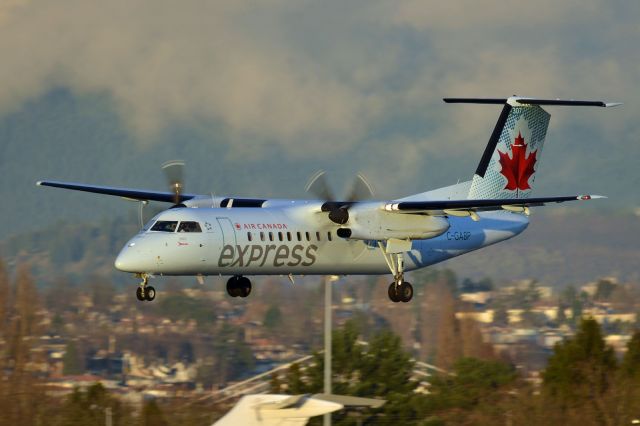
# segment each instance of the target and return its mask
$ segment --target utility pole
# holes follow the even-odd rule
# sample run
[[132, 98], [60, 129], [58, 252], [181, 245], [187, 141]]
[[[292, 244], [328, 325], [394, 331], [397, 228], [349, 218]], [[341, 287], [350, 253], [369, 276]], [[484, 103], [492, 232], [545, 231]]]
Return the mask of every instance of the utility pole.
[[111, 426], [113, 425], [112, 418], [112, 411], [111, 407], [106, 407], [105, 410], [105, 425], [107, 426]]
[[[325, 298], [324, 321], [324, 394], [332, 394], [331, 376], [332, 368], [331, 361], [332, 363], [332, 284], [340, 278], [334, 275], [329, 275], [325, 277], [324, 287], [325, 285]], [[331, 426], [331, 413], [323, 415], [323, 426]]]

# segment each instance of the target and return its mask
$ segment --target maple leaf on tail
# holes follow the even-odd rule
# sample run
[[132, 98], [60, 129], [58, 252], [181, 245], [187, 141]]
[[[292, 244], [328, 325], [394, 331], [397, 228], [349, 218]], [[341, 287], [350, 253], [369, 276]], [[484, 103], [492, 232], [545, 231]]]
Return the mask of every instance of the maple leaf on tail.
[[500, 172], [506, 177], [507, 183], [504, 189], [511, 190], [527, 190], [531, 189], [528, 181], [535, 171], [534, 168], [536, 161], [537, 150], [530, 153], [528, 157], [526, 155], [526, 145], [523, 137], [519, 133], [511, 147], [511, 157], [506, 153], [498, 151], [500, 157], [499, 161], [502, 168]]

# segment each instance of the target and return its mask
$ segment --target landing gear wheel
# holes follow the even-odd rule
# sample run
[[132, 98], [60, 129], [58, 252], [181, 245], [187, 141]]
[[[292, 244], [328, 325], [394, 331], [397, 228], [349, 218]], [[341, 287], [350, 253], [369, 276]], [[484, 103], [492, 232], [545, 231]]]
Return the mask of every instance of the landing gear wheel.
[[392, 302], [396, 303], [400, 301], [400, 299], [395, 282], [392, 282], [389, 286], [388, 290], [388, 294], [389, 298]]
[[226, 288], [228, 294], [232, 297], [237, 297], [240, 295], [238, 281], [239, 281], [237, 276], [233, 276], [227, 281]]
[[240, 297], [245, 298], [251, 293], [252, 287], [251, 281], [247, 278], [242, 276], [232, 276], [227, 282], [226, 288], [228, 293], [231, 297]]
[[146, 301], [143, 287], [139, 286], [136, 291], [136, 296], [139, 301]]
[[147, 286], [144, 292], [145, 300], [149, 301], [153, 301], [155, 299], [156, 293], [155, 288], [151, 286]]
[[413, 295], [413, 288], [411, 284], [407, 282], [403, 282], [399, 287], [398, 285], [398, 296], [400, 300], [404, 303], [408, 302], [412, 299]]
[[251, 293], [252, 287], [251, 281], [248, 278], [244, 277], [239, 277], [238, 282], [239, 288], [238, 295], [243, 298], [247, 297]]

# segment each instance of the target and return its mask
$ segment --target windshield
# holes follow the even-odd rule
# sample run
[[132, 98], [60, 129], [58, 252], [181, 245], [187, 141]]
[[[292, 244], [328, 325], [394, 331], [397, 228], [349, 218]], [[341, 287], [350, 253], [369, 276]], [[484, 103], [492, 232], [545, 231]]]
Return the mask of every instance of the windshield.
[[143, 226], [142, 231], [144, 232], [148, 231], [155, 222], [155, 218], [149, 221]]
[[196, 222], [192, 221], [182, 221], [179, 226], [178, 228], [178, 232], [202, 232], [201, 229], [200, 225]]
[[151, 231], [166, 232], [174, 232], [176, 229], [178, 222], [176, 221], [162, 221], [160, 220], [155, 223], [151, 229]]

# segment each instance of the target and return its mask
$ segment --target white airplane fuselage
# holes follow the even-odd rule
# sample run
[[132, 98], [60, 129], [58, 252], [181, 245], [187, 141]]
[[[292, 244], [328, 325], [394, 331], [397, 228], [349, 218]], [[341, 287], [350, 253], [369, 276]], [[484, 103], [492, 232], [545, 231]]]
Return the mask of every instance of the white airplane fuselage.
[[[310, 207], [294, 206], [290, 208], [176, 208], [161, 213], [151, 221], [194, 221], [199, 223], [202, 232], [160, 232], [147, 229], [134, 236], [124, 247], [115, 261], [116, 268], [122, 271], [158, 275], [260, 275], [389, 274], [389, 268], [377, 242], [341, 238], [336, 235], [337, 226], [320, 214], [309, 214]], [[479, 213], [480, 221], [474, 221], [468, 217], [448, 217], [442, 233], [434, 238], [413, 240], [404, 260], [407, 271], [425, 267], [468, 252], [511, 238], [525, 230], [529, 222], [527, 215], [504, 211]]]

